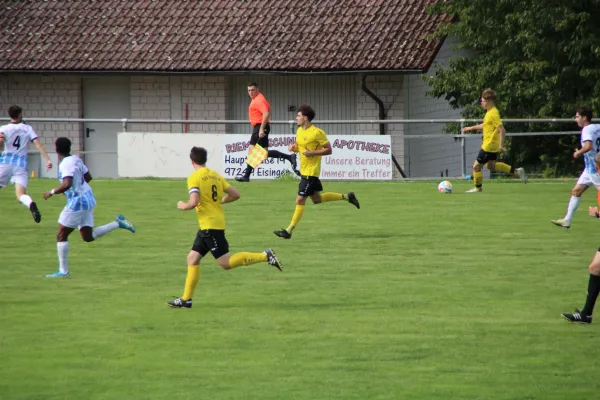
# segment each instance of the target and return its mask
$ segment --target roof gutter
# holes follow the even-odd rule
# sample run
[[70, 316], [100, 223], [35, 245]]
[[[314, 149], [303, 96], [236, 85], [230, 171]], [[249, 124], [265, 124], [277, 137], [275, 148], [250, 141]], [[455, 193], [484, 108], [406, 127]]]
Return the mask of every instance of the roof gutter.
[[[386, 120], [386, 115], [384, 105], [382, 100], [375, 95], [372, 91], [370, 91], [366, 85], [366, 75], [361, 76], [361, 88], [363, 92], [377, 103], [379, 110], [379, 120]], [[407, 177], [402, 168], [392, 152], [392, 160], [394, 164], [403, 178]], [[380, 131], [380, 135], [386, 135], [386, 124], [381, 123], [383, 124], [379, 124]]]
[[17, 69], [13, 70], [7, 69], [0, 69], [0, 74], [30, 74], [61, 75], [65, 74], [78, 75], [194, 75], [198, 76], [213, 75], [229, 76], [252, 75], [387, 75], [410, 74], [420, 74], [426, 71], [422, 69], [401, 69], [379, 70], [358, 70], [344, 69], [336, 70], [332, 69], [324, 70], [227, 70], [216, 70], [212, 71], [202, 70], [180, 71], [182, 70], [49, 70]]

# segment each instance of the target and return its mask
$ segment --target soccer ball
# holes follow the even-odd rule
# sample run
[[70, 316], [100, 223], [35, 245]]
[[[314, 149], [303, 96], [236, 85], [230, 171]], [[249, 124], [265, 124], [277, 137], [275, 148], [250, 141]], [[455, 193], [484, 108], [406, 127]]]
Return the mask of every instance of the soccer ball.
[[440, 193], [444, 193], [448, 194], [452, 193], [452, 184], [448, 181], [441, 181], [438, 186], [438, 190]]

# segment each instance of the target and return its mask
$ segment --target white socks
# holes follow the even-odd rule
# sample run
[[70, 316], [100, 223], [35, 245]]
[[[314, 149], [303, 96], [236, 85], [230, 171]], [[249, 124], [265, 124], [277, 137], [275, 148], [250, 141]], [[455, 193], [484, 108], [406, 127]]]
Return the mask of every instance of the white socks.
[[581, 199], [578, 197], [572, 196], [570, 199], [566, 216], [565, 215], [564, 220], [570, 224], [571, 221], [574, 215], [574, 214], [578, 207]]
[[118, 222], [114, 221], [112, 222], [95, 228], [92, 233], [92, 234], [95, 240], [96, 239], [103, 236], [112, 231], [118, 228], [119, 226]]
[[[65, 241], [63, 242], [57, 242], [57, 251], [59, 262], [59, 271], [64, 274], [66, 274], [69, 272], [68, 263], [69, 241]], [[96, 228], [92, 232], [94, 239], [98, 238], [118, 228], [119, 226], [118, 222], [114, 221], [110, 223]]]
[[61, 273], [66, 274], [69, 272], [68, 267], [68, 262], [69, 242], [57, 242], [57, 250], [59, 261], [59, 269]]
[[21, 196], [20, 196], [19, 200], [23, 205], [29, 209], [30, 205], [33, 201], [31, 197], [29, 195], [25, 194]]

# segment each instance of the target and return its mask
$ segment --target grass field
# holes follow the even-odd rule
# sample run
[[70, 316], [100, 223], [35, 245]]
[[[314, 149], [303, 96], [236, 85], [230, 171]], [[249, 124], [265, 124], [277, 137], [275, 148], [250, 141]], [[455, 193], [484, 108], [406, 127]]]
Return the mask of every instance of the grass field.
[[85, 243], [76, 235], [71, 235], [70, 279], [48, 280], [43, 276], [57, 269], [55, 237], [56, 220], [65, 200], [59, 196], [43, 202], [41, 194], [57, 184], [48, 180], [33, 180], [29, 188], [44, 214], [41, 225], [34, 224], [28, 211], [14, 200], [12, 188], [0, 190], [0, 399], [567, 399], [596, 399], [600, 389], [600, 319], [590, 326], [570, 325], [559, 314], [584, 305], [588, 277], [587, 266], [600, 242], [600, 221], [587, 217], [587, 207], [595, 202], [595, 193], [587, 192], [569, 231], [552, 226], [548, 220], [563, 216], [573, 181], [520, 183], [501, 181], [487, 182], [484, 194], [464, 194], [469, 182], [454, 182], [454, 195], [437, 194], [437, 182], [399, 183], [325, 183], [326, 191], [355, 191], [363, 207], [358, 210], [344, 202], [309, 205], [292, 240], [277, 239], [271, 231], [288, 226], [297, 188], [295, 181], [255, 182], [241, 186], [242, 200], [226, 206], [231, 251], [259, 251], [272, 246], [285, 265], [282, 273], [265, 263], [223, 272], [210, 256], [204, 260], [192, 310], [169, 309], [164, 301], [182, 294], [188, 252], [197, 228], [194, 212], [177, 211], [175, 202], [188, 197], [184, 181], [92, 181], [97, 200], [96, 224], [108, 223], [120, 211], [136, 224], [137, 234], [119, 230], [92, 243]]

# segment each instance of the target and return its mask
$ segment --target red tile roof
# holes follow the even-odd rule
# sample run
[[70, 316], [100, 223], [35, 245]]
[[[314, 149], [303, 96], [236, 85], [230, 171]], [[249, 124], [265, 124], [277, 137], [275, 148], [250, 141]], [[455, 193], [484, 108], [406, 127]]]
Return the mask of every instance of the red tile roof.
[[11, 1], [0, 1], [0, 70], [63, 71], [127, 71], [220, 72], [251, 71], [264, 72], [359, 71], [363, 70], [388, 71], [427, 70], [439, 49], [440, 42], [426, 39], [439, 25], [449, 21], [448, 17], [429, 15], [425, 7], [436, 0], [206, 0], [105, 0], [101, 1], [33, 0]]

